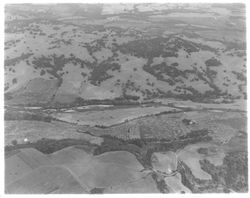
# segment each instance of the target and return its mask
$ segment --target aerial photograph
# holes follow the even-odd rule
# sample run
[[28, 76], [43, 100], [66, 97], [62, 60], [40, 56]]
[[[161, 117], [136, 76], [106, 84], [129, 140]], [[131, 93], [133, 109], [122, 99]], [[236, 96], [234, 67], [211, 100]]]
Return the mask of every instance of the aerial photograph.
[[102, 3], [83, 4], [77, 3], [47, 3], [43, 4], [31, 3], [16, 4], [12, 3], [4, 6], [4, 169], [4, 194], [116, 194], [205, 193], [248, 193], [247, 85], [246, 50], [246, 5], [242, 3], [121, 3], [114, 4]]

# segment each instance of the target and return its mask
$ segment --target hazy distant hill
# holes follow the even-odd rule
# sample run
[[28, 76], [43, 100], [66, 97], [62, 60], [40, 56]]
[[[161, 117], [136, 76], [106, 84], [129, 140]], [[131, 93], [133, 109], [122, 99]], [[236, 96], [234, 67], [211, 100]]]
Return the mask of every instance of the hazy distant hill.
[[172, 97], [202, 101], [217, 98], [231, 99], [246, 98], [246, 56], [245, 23], [245, 7], [240, 4], [223, 5], [195, 4], [164, 4], [95, 5], [74, 4], [42, 5], [22, 4], [24, 5], [6, 5], [5, 10], [5, 90], [7, 103], [15, 104], [60, 103], [72, 103], [80, 99], [100, 99], [129, 98], [133, 100], [140, 100], [164, 97]]

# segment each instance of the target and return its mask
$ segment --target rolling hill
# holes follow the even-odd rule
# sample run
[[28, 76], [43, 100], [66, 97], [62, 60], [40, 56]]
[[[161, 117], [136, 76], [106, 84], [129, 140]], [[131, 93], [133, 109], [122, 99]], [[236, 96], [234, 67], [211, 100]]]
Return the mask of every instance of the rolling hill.
[[56, 104], [73, 104], [82, 100], [92, 100], [117, 99], [137, 101], [160, 98], [174, 98], [187, 99], [202, 102], [219, 98], [223, 100], [246, 99], [246, 50], [244, 5], [240, 4], [231, 5], [207, 4], [202, 5], [188, 4], [185, 8], [180, 4], [159, 4], [119, 5], [109, 8], [105, 5], [64, 4], [52, 5], [40, 5], [24, 4], [20, 6], [14, 5], [6, 5], [5, 10], [5, 98], [7, 104], [37, 105]]
[[228, 4], [189, 3], [181, 4], [73, 4], [5, 4], [4, 78], [5, 176], [5, 194], [76, 194], [127, 193], [211, 193], [248, 192], [248, 152], [247, 107], [246, 28], [245, 5], [236, 3]]

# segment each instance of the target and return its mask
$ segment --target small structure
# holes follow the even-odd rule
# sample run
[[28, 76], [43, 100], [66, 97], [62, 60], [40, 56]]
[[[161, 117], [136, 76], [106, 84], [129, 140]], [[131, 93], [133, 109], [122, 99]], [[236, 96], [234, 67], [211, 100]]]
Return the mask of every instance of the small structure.
[[124, 139], [127, 140], [134, 139], [138, 139], [142, 138], [140, 136], [140, 128], [138, 124], [134, 124], [136, 125], [129, 126], [129, 129], [128, 127], [126, 134], [125, 132]]
[[28, 138], [24, 138], [24, 141], [23, 139], [24, 143], [28, 143], [29, 142]]
[[195, 120], [186, 119], [186, 118], [182, 120], [183, 123], [187, 125], [193, 125], [197, 123]]

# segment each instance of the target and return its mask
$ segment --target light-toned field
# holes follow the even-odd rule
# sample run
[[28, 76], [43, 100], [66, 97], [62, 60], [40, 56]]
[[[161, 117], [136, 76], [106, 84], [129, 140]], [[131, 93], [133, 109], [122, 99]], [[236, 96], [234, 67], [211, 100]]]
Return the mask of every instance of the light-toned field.
[[70, 173], [68, 170], [62, 167], [53, 166], [49, 166], [47, 167], [46, 166], [36, 169], [23, 177], [7, 186], [6, 189], [7, 193], [13, 194], [45, 194], [52, 193], [61, 194], [68, 193], [68, 194], [72, 193], [76, 194], [81, 193], [87, 193]]
[[[6, 171], [6, 173], [8, 180], [6, 188], [6, 193], [87, 193], [95, 188], [103, 188], [109, 192], [116, 193], [135, 192], [140, 193], [149, 192], [158, 192], [154, 181], [142, 172], [143, 167], [137, 160], [133, 154], [123, 151], [111, 152], [96, 156], [88, 154], [80, 148], [73, 147], [72, 146], [49, 155], [44, 155], [33, 149], [22, 149], [21, 154], [27, 156], [25, 160], [21, 157], [15, 154], [6, 159], [6, 167], [10, 166]], [[11, 176], [15, 171], [18, 176], [15, 177]], [[37, 165], [30, 169], [30, 164], [35, 164]], [[44, 164], [44, 159], [46, 159], [48, 163]], [[15, 161], [16, 166], [12, 166]], [[18, 166], [21, 162], [23, 166]]]
[[245, 100], [237, 100], [231, 103], [219, 103], [219, 101], [218, 99], [218, 103], [208, 104], [210, 103], [198, 103], [191, 101], [183, 101], [172, 99], [156, 99], [155, 102], [160, 102], [160, 103], [168, 105], [169, 104], [173, 105], [175, 107], [186, 108], [190, 108], [195, 110], [204, 109], [209, 109], [214, 110], [212, 109], [225, 110], [235, 110], [246, 111], [247, 109], [247, 101]]
[[[51, 155], [50, 158], [54, 159], [57, 158], [56, 163], [62, 164], [66, 167], [71, 170], [72, 174], [78, 176], [79, 180], [82, 185], [87, 186], [89, 191], [93, 188], [111, 188], [129, 183], [143, 178], [144, 174], [140, 172], [143, 168], [141, 164], [137, 160], [133, 154], [123, 151], [105, 153], [99, 156], [85, 156], [80, 157], [78, 152], [85, 152], [75, 148], [68, 148], [68, 149], [60, 151]], [[153, 187], [154, 185], [152, 182], [151, 184]], [[71, 159], [74, 158], [74, 160]]]
[[163, 152], [165, 153], [157, 152], [152, 154], [151, 158], [151, 162], [152, 166], [155, 171], [164, 172], [162, 173], [170, 174], [175, 171], [177, 170], [177, 158], [176, 154], [170, 151], [171, 152]]
[[181, 176], [178, 172], [176, 175], [169, 177], [165, 177], [164, 180], [168, 187], [170, 191], [170, 193], [191, 193], [191, 192], [186, 186], [182, 184]]
[[137, 180], [126, 183], [127, 184], [117, 185], [112, 187], [108, 187], [108, 188], [104, 190], [104, 193], [122, 193], [120, 194], [125, 193], [159, 193], [159, 191], [156, 187], [155, 185], [152, 185], [154, 182], [151, 176], [146, 176], [143, 178], [141, 178]]
[[52, 123], [37, 121], [33, 121], [21, 120], [19, 121], [5, 121], [5, 145], [10, 145], [13, 140], [17, 140], [18, 143], [24, 143], [24, 139], [27, 138], [30, 142], [34, 142], [40, 139], [44, 138], [55, 139], [57, 140], [70, 138], [75, 139], [84, 139], [92, 143], [100, 145], [103, 140], [99, 137], [95, 137], [87, 134], [79, 133], [76, 132], [76, 127], [72, 125], [66, 123], [60, 122], [50, 122]]
[[51, 115], [55, 118], [66, 122], [73, 123], [80, 125], [84, 125], [95, 126], [97, 125], [102, 126], [109, 126], [117, 124], [140, 117], [157, 114], [163, 112], [177, 112], [178, 110], [174, 108], [163, 106], [158, 106], [154, 107], [145, 107], [123, 108], [110, 110], [94, 111], [79, 112], [69, 113], [54, 113]]
[[9, 184], [21, 178], [28, 173], [39, 167], [43, 166], [47, 166], [51, 164], [51, 162], [48, 158], [38, 151], [34, 149], [29, 148], [27, 149], [23, 149], [14, 154], [15, 155], [10, 156], [6, 159], [5, 174], [5, 180], [6, 184]]
[[[212, 163], [216, 166], [222, 165], [225, 154], [223, 150], [221, 148], [214, 144], [208, 143], [199, 143], [195, 144], [192, 144], [187, 146], [181, 150], [177, 152], [178, 159], [184, 162], [191, 170], [194, 176], [197, 178], [205, 180], [209, 180], [211, 179], [211, 175], [201, 169], [199, 161], [205, 159], [209, 160]], [[213, 153], [204, 154], [198, 153], [198, 148], [207, 148], [215, 151], [211, 152]]]
[[16, 156], [14, 156], [9, 159], [8, 160], [8, 166], [6, 166], [5, 173], [5, 184], [8, 184], [13, 181], [19, 178], [20, 178], [27, 173], [33, 169], [29, 166], [19, 158], [17, 154]]

